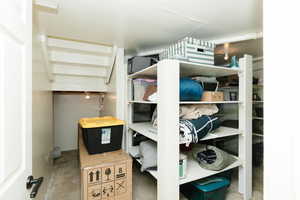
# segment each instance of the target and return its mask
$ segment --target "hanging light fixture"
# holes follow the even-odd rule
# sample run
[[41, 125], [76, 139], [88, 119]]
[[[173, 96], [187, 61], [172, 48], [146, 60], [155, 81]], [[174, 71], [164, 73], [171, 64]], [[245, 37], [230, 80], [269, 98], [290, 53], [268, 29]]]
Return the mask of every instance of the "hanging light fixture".
[[85, 99], [90, 99], [90, 96], [88, 92], [85, 92]]

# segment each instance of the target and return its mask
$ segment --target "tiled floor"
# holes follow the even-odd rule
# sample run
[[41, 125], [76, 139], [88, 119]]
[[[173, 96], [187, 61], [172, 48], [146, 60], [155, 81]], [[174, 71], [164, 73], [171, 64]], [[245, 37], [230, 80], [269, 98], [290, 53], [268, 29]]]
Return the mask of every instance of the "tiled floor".
[[[63, 152], [62, 157], [55, 161], [54, 171], [52, 175], [46, 196], [46, 200], [80, 200], [80, 173], [78, 160], [77, 151], [71, 151], [67, 152]], [[141, 174], [136, 163], [133, 168], [133, 200], [156, 200], [156, 180], [152, 176], [147, 173]], [[263, 200], [262, 183], [262, 178], [263, 176], [261, 168], [255, 168], [253, 173], [254, 177], [253, 192], [253, 200]], [[241, 200], [242, 196], [237, 192], [237, 174], [235, 170], [231, 186], [229, 189], [226, 200]], [[186, 199], [183, 196], [182, 199]]]

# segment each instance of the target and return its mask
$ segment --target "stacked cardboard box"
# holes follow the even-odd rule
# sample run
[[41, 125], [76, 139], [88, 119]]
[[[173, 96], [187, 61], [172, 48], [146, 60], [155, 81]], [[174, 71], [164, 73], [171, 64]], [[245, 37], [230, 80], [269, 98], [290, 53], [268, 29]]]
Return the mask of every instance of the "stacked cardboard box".
[[99, 154], [89, 155], [84, 144], [82, 137], [82, 132], [80, 126], [79, 127], [78, 143], [79, 149], [79, 154], [81, 174], [81, 200], [132, 200], [132, 158], [126, 153], [122, 150], [104, 153]]

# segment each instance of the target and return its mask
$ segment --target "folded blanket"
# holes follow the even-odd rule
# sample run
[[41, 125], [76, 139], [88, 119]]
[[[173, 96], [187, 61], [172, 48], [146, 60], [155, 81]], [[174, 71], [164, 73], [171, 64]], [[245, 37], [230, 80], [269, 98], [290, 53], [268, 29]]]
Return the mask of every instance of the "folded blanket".
[[205, 105], [206, 104], [202, 105], [181, 105], [180, 108], [180, 114], [179, 114], [181, 119], [197, 119], [201, 117], [203, 115], [211, 115], [215, 114], [219, 111], [217, 106], [215, 104], [211, 104]]
[[179, 123], [180, 131], [180, 141], [184, 141], [188, 147], [190, 143], [197, 143], [203, 138], [210, 132], [220, 127], [220, 121], [218, 117], [212, 116], [207, 116], [205, 115], [197, 119], [189, 120], [180, 120], [180, 125]]

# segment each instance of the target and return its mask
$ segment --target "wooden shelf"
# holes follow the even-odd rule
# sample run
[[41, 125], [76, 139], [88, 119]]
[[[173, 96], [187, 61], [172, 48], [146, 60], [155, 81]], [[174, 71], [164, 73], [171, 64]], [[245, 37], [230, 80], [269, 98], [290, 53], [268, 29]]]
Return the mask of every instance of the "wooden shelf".
[[241, 134], [241, 133], [238, 129], [226, 127], [220, 126], [222, 127], [220, 127], [214, 131], [210, 133], [205, 137], [200, 140], [202, 141], [214, 139], [226, 137], [237, 135]]
[[199, 75], [204, 76], [219, 77], [232, 75], [237, 74], [241, 71], [240, 69], [236, 69], [219, 66], [210, 65], [200, 64], [193, 63], [189, 62], [180, 61], [180, 75], [183, 76], [192, 76]]
[[[194, 76], [198, 75], [205, 76], [217, 77], [226, 76], [237, 74], [241, 71], [240, 69], [236, 69], [218, 66], [202, 64], [192, 63], [191, 62], [179, 61], [180, 65], [180, 76], [185, 77], [190, 76]], [[157, 76], [157, 64], [148, 67], [138, 72], [128, 75], [128, 78], [136, 78], [145, 77], [152, 78]]]
[[253, 133], [254, 136], [260, 137], [264, 137], [264, 135], [259, 133]]
[[153, 127], [151, 123], [149, 122], [139, 122], [141, 123], [137, 123], [129, 124], [128, 127], [133, 130], [141, 134], [154, 141], [157, 141], [157, 129]]
[[[240, 101], [215, 101], [211, 102], [201, 101], [182, 101], [178, 103], [181, 104], [237, 104], [242, 102]], [[157, 104], [157, 102], [145, 101], [140, 101], [130, 100], [132, 101], [128, 101], [128, 103], [133, 103], [148, 104]]]
[[[201, 168], [198, 162], [190, 155], [188, 156], [187, 169], [187, 174], [186, 178], [180, 179], [180, 185], [183, 184], [190, 182], [195, 181], [199, 179], [205, 178], [219, 173], [225, 171], [241, 166], [243, 164], [241, 160], [237, 157], [233, 156], [237, 159], [236, 160], [235, 162], [224, 169], [219, 171], [214, 171]], [[156, 179], [158, 178], [158, 174], [157, 170], [147, 170], [148, 174], [149, 173]], [[137, 155], [138, 149], [134, 148], [132, 148], [129, 153], [134, 157]], [[142, 164], [140, 159], [135, 159], [141, 164]]]
[[187, 168], [187, 177], [183, 179], [180, 180], [180, 184], [184, 184], [190, 182], [195, 181], [199, 179], [205, 178], [219, 173], [225, 171], [241, 166], [243, 164], [241, 160], [239, 158], [235, 157], [236, 159], [236, 161], [232, 164], [222, 170], [218, 171], [214, 171], [201, 168], [197, 161], [190, 156], [188, 157]]
[[215, 101], [211, 102], [201, 101], [181, 101], [180, 104], [237, 104], [242, 102], [240, 101]]
[[[133, 130], [137, 132], [154, 141], [157, 141], [157, 129], [153, 127], [151, 123], [149, 122], [144, 122], [140, 123], [137, 123], [129, 124], [128, 127]], [[241, 134], [240, 133], [238, 129], [237, 129], [226, 127], [220, 127], [214, 131], [210, 133], [205, 137], [200, 140], [202, 141], [214, 139], [232, 136]], [[180, 142], [180, 144], [184, 144], [187, 142]], [[179, 138], [179, 134], [178, 132], [178, 136]]]
[[[237, 89], [240, 87], [238, 86], [226, 86], [222, 87], [219, 87], [219, 89]], [[253, 85], [253, 89], [263, 89], [264, 86], [262, 85]]]
[[127, 102], [129, 103], [133, 103], [146, 104], [157, 104], [157, 102], [148, 101], [138, 100], [131, 100]]
[[129, 75], [128, 74], [128, 78], [132, 78], [147, 77], [156, 77], [157, 75], [157, 64], [155, 64], [153, 65], [148, 67], [142, 70]]
[[264, 141], [264, 138], [262, 134], [258, 134], [254, 133], [253, 134], [252, 144], [256, 144], [261, 143]]

